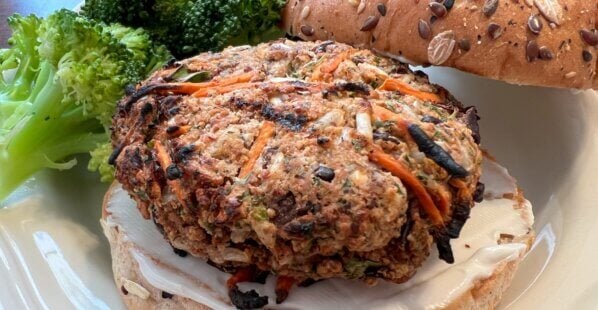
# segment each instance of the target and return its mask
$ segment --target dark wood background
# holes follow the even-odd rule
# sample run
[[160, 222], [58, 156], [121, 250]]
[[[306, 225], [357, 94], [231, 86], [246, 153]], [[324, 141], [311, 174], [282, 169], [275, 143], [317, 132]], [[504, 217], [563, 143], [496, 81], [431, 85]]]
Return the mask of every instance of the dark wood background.
[[27, 15], [34, 12], [36, 15], [43, 16], [47, 15], [53, 11], [62, 8], [74, 8], [82, 0], [0, 0], [0, 47], [7, 47], [6, 41], [10, 36], [10, 30], [7, 25], [6, 18], [14, 13], [19, 13], [23, 15]]

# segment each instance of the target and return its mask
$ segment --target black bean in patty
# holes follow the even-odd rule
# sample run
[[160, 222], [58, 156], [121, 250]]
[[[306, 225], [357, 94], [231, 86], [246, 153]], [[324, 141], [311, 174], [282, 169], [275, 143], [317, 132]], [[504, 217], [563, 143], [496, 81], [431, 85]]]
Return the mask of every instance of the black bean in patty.
[[167, 167], [166, 172], [166, 177], [170, 180], [175, 180], [181, 178], [183, 174], [179, 167], [175, 164], [171, 164], [171, 165]]
[[334, 179], [335, 175], [335, 174], [334, 170], [328, 167], [321, 165], [315, 170], [314, 174], [319, 178], [325, 181], [330, 182]]

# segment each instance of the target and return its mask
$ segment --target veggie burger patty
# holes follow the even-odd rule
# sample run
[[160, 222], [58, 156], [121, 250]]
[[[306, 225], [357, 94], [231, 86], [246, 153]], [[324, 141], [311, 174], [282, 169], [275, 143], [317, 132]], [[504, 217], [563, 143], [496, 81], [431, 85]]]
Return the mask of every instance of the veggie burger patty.
[[135, 88], [120, 102], [113, 124], [113, 152], [111, 159], [117, 170], [117, 179], [137, 202], [143, 216], [154, 221], [165, 237], [179, 253], [187, 252], [206, 259], [219, 268], [232, 272], [248, 267], [271, 272], [298, 282], [337, 277], [364, 279], [371, 282], [379, 277], [399, 284], [409, 279], [428, 256], [432, 245], [436, 243], [441, 258], [451, 263], [450, 238], [456, 238], [474, 203], [483, 194], [483, 185], [478, 183], [482, 154], [478, 145], [477, 115], [474, 108], [465, 108], [443, 89], [429, 83], [424, 73], [411, 71], [405, 64], [345, 45], [331, 42], [299, 42], [281, 40], [253, 47], [233, 47], [218, 53], [207, 53], [169, 65]]

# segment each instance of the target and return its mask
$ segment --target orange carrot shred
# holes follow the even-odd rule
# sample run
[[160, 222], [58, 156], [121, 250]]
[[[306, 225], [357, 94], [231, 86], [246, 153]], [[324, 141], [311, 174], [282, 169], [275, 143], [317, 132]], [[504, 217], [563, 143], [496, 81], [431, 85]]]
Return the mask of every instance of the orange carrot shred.
[[293, 278], [285, 276], [279, 276], [276, 281], [275, 289], [276, 297], [276, 302], [278, 303], [282, 303], [287, 298], [292, 287], [296, 281]]
[[191, 126], [189, 125], [183, 125], [185, 126], [181, 126], [180, 129], [180, 134], [184, 134], [188, 132], [191, 128]]
[[438, 208], [442, 215], [447, 215], [450, 209], [451, 204], [450, 199], [450, 193], [444, 189], [441, 190], [436, 192], [434, 196], [435, 200], [437, 204]]
[[275, 129], [275, 124], [269, 121], [265, 121], [262, 126], [248, 154], [248, 159], [245, 163], [240, 170], [239, 175], [240, 178], [244, 178], [250, 173], [270, 138], [274, 137]]
[[229, 76], [207, 82], [197, 83], [176, 83], [168, 84], [173, 87], [167, 90], [175, 93], [186, 94], [193, 94], [204, 89], [214, 87], [220, 87], [227, 86], [239, 83], [249, 82], [252, 78], [257, 75], [253, 72], [247, 72], [237, 75], [233, 76]]
[[374, 117], [382, 121], [394, 121], [398, 123], [404, 121], [404, 120], [400, 115], [385, 108], [377, 105], [372, 105], [372, 110]]
[[457, 196], [461, 198], [470, 197], [471, 197], [471, 192], [467, 185], [464, 181], [459, 179], [451, 178], [450, 183], [452, 185], [458, 189]]
[[200, 85], [205, 83], [192, 83], [184, 82], [182, 83], [174, 83], [168, 84], [168, 85], [173, 87], [166, 89], [166, 92], [171, 92], [179, 94], [191, 94], [206, 86]]
[[383, 83], [378, 89], [382, 90], [393, 91], [398, 91], [404, 94], [413, 96], [426, 101], [430, 101], [434, 103], [439, 103], [443, 101], [437, 94], [428, 92], [422, 91], [415, 89], [406, 83], [396, 79], [388, 78]]
[[213, 92], [217, 94], [223, 94], [234, 91], [235, 90], [254, 87], [258, 83], [239, 83], [237, 84], [231, 84], [223, 86], [219, 86], [210, 88], [203, 88], [192, 94], [193, 97], [197, 97], [198, 98], [202, 97], [206, 97], [211, 93], [209, 92]]
[[208, 82], [199, 83], [195, 83], [201, 88], [215, 87], [220, 86], [225, 86], [234, 84], [247, 82], [257, 75], [253, 72], [247, 72], [238, 75], [222, 77], [223, 78], [213, 80]]
[[250, 82], [249, 81], [257, 75], [253, 72], [248, 72], [234, 76], [228, 77], [221, 80], [214, 82], [217, 83], [217, 86], [225, 86], [240, 83]]
[[188, 132], [191, 128], [191, 126], [187, 125], [183, 125], [185, 126], [174, 127], [173, 132], [172, 130], [171, 132], [169, 127], [166, 132], [170, 137], [177, 137], [182, 135]]
[[400, 115], [391, 111], [387, 109], [376, 105], [372, 105], [372, 114], [373, 112], [374, 119], [382, 121], [392, 121], [396, 122], [397, 126], [402, 129], [406, 130], [406, 129], [408, 125], [407, 121], [403, 119]]
[[326, 78], [334, 72], [342, 62], [348, 58], [350, 54], [350, 50], [339, 53], [339, 54], [330, 59], [329, 59], [315, 68], [314, 69], [311, 78], [314, 81], [318, 81], [322, 80]]
[[172, 161], [165, 148], [160, 141], [155, 141], [154, 144], [154, 148], [155, 148], [158, 161], [163, 168], [164, 169], [165, 169], [170, 165]]
[[233, 275], [227, 280], [227, 287], [230, 289], [234, 287], [239, 283], [244, 282], [249, 282], [253, 280], [255, 273], [255, 267], [251, 266], [249, 267], [245, 267], [240, 269]]
[[[154, 141], [154, 147], [156, 151], [156, 155], [159, 163], [165, 173], [168, 168], [172, 163], [172, 160], [170, 156], [163, 145], [160, 141]], [[185, 201], [186, 199], [180, 184], [179, 180], [169, 180], [168, 182], [178, 199], [180, 203], [184, 206], [186, 205]]]
[[388, 154], [384, 152], [381, 148], [375, 146], [374, 150], [370, 153], [369, 158], [375, 163], [381, 166], [400, 179], [407, 187], [411, 189], [419, 201], [421, 206], [434, 224], [439, 226], [443, 226], [443, 218], [427, 190], [423, 184], [410, 172], [408, 168]]

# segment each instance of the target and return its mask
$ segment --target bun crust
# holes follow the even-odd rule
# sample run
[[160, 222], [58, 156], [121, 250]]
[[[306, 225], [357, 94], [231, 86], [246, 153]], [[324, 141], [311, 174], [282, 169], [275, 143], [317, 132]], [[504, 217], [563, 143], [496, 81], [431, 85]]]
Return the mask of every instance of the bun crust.
[[[136, 261], [131, 255], [131, 251], [136, 249], [136, 245], [127, 240], [118, 226], [110, 226], [106, 224], [106, 217], [110, 215], [105, 209], [115, 187], [115, 182], [106, 193], [102, 209], [102, 217], [100, 221], [111, 248], [112, 264], [114, 279], [123, 300], [128, 309], [195, 309], [200, 310], [209, 309], [209, 307], [187, 298], [175, 295], [170, 298], [164, 298], [161, 290], [151, 285], [143, 276]], [[494, 309], [499, 303], [503, 294], [509, 287], [517, 269], [523, 257], [499, 265], [490, 277], [478, 280], [471, 289], [460, 296], [444, 308], [452, 310], [461, 309]], [[532, 230], [528, 234], [512, 241], [527, 244], [529, 250], [534, 239], [534, 234]], [[137, 290], [126, 291], [127, 282], [132, 282], [145, 290], [148, 294], [139, 294]], [[524, 199], [520, 193], [519, 198]]]
[[509, 287], [518, 267], [520, 260], [514, 260], [498, 267], [490, 277], [480, 281], [470, 290], [463, 294], [444, 309], [448, 310], [480, 309], [494, 309], [499, 303], [503, 294]]
[[[319, 0], [290, 0], [283, 11], [283, 27], [290, 34], [306, 40], [333, 40], [375, 50], [382, 54], [415, 64], [431, 64], [451, 67], [486, 77], [515, 84], [584, 89], [598, 89], [597, 69], [598, 57], [596, 46], [588, 44], [598, 37], [598, 7], [595, 1], [563, 0], [503, 0], [455, 1], [450, 10], [435, 4], [432, 10], [428, 0]], [[538, 29], [538, 23], [542, 24], [540, 32], [536, 34], [530, 30], [529, 21], [532, 16], [536, 16], [533, 29]], [[553, 16], [542, 12], [548, 12], [551, 4], [562, 14]], [[422, 24], [423, 38], [419, 30], [420, 20]], [[444, 17], [435, 17], [431, 11], [436, 11], [438, 15]], [[530, 62], [528, 56], [539, 57]], [[585, 36], [580, 35], [585, 30]], [[555, 21], [551, 22], [546, 16]]]

